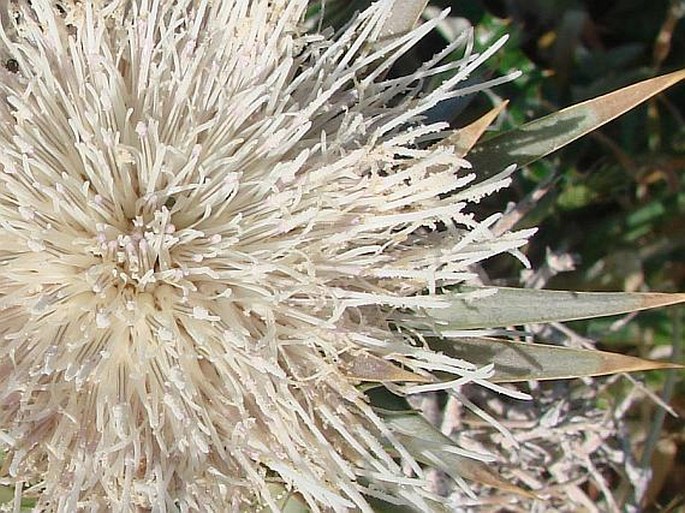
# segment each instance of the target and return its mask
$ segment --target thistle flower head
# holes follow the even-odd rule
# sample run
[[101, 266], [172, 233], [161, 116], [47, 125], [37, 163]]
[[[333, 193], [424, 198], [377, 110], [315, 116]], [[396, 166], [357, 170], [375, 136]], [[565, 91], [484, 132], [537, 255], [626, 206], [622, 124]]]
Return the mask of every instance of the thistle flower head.
[[[490, 53], [472, 55], [468, 34], [408, 76], [390, 77], [387, 70], [436, 23], [427, 22], [408, 34], [389, 38], [384, 29], [393, 1], [380, 0], [337, 34], [306, 32], [303, 26], [306, 0], [245, 0], [225, 1], [155, 0], [69, 3], [58, 6], [46, 0], [16, 1], [2, 15], [2, 56], [0, 121], [0, 443], [7, 452], [4, 479], [37, 492], [39, 508], [51, 511], [253, 511], [258, 503], [279, 512], [276, 484], [297, 493], [313, 511], [371, 511], [366, 498], [378, 496], [428, 509], [423, 471], [357, 386], [377, 371], [398, 373], [391, 389], [400, 394], [439, 388], [432, 375], [439, 370], [456, 380], [486, 382], [487, 372], [429, 350], [390, 320], [393, 310], [444, 306], [440, 288], [470, 279], [472, 263], [522, 246], [528, 233], [494, 235], [489, 229], [497, 218], [477, 220], [468, 206], [508, 183], [506, 174], [482, 183], [448, 143], [436, 143], [447, 135], [445, 123], [425, 123], [425, 114], [439, 102], [489, 85], [458, 87]], [[444, 71], [451, 77], [432, 92], [421, 93], [424, 80]], [[445, 66], [441, 59], [462, 45], [464, 58]]]

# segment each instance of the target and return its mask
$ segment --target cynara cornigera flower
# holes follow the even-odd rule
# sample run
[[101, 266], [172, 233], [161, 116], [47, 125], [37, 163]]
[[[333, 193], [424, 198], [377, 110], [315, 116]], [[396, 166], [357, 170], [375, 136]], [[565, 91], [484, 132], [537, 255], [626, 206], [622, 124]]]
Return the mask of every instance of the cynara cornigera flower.
[[[438, 142], [447, 135], [445, 123], [422, 124], [423, 115], [440, 101], [479, 89], [457, 87], [489, 55], [473, 55], [467, 34], [410, 76], [387, 78], [391, 65], [436, 23], [426, 23], [409, 34], [392, 37], [383, 30], [394, 2], [381, 0], [336, 34], [307, 32], [303, 26], [306, 0], [125, 0], [55, 3], [47, 0], [15, 1], [2, 11], [0, 161], [0, 443], [6, 452], [4, 480], [39, 491], [38, 508], [48, 511], [252, 511], [260, 504], [278, 511], [273, 483], [285, 483], [314, 511], [370, 511], [366, 497], [376, 495], [429, 510], [422, 469], [370, 405], [358, 383], [397, 366], [396, 393], [441, 389], [432, 372], [452, 380], [486, 383], [487, 371], [431, 351], [389, 320], [393, 310], [444, 307], [440, 288], [470, 279], [471, 264], [524, 245], [528, 233], [494, 235], [489, 229], [497, 218], [475, 219], [468, 206], [508, 183], [506, 174], [481, 183], [449, 144]], [[422, 93], [423, 80], [441, 72], [451, 77], [433, 92]], [[462, 45], [465, 58], [443, 66], [442, 59]]]

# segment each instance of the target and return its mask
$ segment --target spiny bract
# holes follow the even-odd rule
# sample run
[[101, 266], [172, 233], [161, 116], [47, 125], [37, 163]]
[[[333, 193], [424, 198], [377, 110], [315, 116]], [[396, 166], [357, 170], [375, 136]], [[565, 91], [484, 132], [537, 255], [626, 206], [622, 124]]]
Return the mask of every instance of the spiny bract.
[[[439, 142], [448, 134], [446, 123], [422, 123], [426, 112], [440, 102], [499, 82], [455, 89], [495, 48], [476, 56], [468, 33], [408, 77], [387, 75], [394, 62], [438, 23], [435, 19], [404, 35], [391, 36], [383, 31], [394, 2], [383, 0], [371, 6], [338, 34], [305, 30], [306, 0], [148, 0], [88, 1], [56, 5], [46, 0], [17, 0], [3, 5], [0, 91], [0, 446], [6, 451], [3, 480], [37, 492], [39, 511], [254, 511], [259, 504], [278, 512], [275, 483], [297, 492], [312, 511], [370, 511], [368, 495], [430, 509], [423, 468], [414, 461], [358, 388], [365, 363], [394, 362], [407, 375], [432, 383], [434, 370], [468, 381], [485, 382], [470, 364], [431, 351], [389, 320], [392, 310], [445, 307], [440, 288], [470, 279], [472, 263], [523, 246], [530, 232], [496, 236], [488, 229], [498, 217], [476, 220], [468, 205], [508, 184], [507, 172], [482, 183], [450, 146]], [[432, 92], [422, 93], [424, 80], [441, 72], [451, 77]], [[387, 384], [400, 395], [441, 385]], [[463, 46], [464, 58], [444, 65], [444, 57]]]

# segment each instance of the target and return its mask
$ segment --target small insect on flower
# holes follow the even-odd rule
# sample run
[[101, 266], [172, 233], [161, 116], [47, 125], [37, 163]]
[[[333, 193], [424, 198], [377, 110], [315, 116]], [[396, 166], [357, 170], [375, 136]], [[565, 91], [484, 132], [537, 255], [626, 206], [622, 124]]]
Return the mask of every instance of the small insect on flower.
[[9, 71], [13, 73], [17, 73], [19, 70], [19, 63], [14, 59], [8, 59], [5, 63], [5, 68]]
[[[2, 481], [31, 490], [39, 511], [252, 511], [254, 503], [279, 512], [278, 494], [289, 489], [313, 511], [369, 511], [372, 496], [430, 511], [436, 507], [425, 485], [424, 468], [410, 454], [401, 438], [370, 404], [359, 382], [380, 379], [402, 395], [414, 381], [432, 382], [434, 371], [465, 381], [488, 379], [467, 363], [429, 350], [390, 320], [393, 309], [444, 308], [441, 287], [468, 279], [473, 262], [522, 247], [531, 231], [493, 235], [492, 220], [478, 221], [467, 207], [510, 183], [505, 173], [482, 184], [449, 145], [421, 143], [447, 135], [446, 123], [422, 124], [423, 115], [441, 101], [461, 95], [457, 86], [502, 44], [472, 55], [469, 32], [409, 76], [385, 78], [395, 61], [441, 21], [439, 17], [395, 38], [381, 37], [394, 2], [381, 0], [356, 17], [338, 34], [306, 32], [307, 0], [130, 0], [63, 2], [57, 9], [47, 0], [16, 0], [17, 17], [2, 15], [1, 49], [11, 56], [4, 64], [15, 76], [3, 83], [0, 134], [0, 446], [6, 453]], [[452, 75], [435, 91], [418, 94], [419, 84], [439, 72]], [[449, 228], [438, 244], [430, 228], [440, 222]], [[463, 46], [464, 58], [442, 65], [443, 58]], [[512, 77], [508, 76], [481, 85], [484, 89]]]

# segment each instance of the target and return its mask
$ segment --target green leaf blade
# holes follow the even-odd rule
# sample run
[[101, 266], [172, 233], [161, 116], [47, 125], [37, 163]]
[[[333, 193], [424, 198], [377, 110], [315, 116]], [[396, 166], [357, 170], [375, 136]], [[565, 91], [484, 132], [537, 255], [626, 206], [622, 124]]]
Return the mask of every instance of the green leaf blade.
[[555, 151], [612, 120], [685, 78], [685, 70], [680, 70], [669, 74], [646, 80], [590, 100], [569, 107], [527, 123], [520, 127], [495, 136], [475, 146], [467, 157], [482, 179], [492, 176], [512, 164], [521, 167], [529, 164]]
[[[450, 297], [450, 307], [426, 309], [426, 314], [443, 325], [444, 330], [457, 330], [501, 327], [537, 323], [567, 321], [621, 314], [685, 302], [685, 294], [602, 292], [580, 292], [499, 287], [464, 288]], [[465, 298], [462, 292], [473, 292], [478, 290], [485, 292], [491, 289], [494, 293], [471, 299]]]
[[552, 380], [599, 376], [624, 372], [631, 372], [683, 367], [667, 362], [653, 361], [615, 353], [593, 350], [571, 348], [551, 345], [526, 343], [483, 337], [432, 340], [429, 344], [432, 348], [453, 357], [466, 359], [477, 366], [494, 364], [495, 375], [489, 379], [494, 382], [517, 382], [533, 380]]
[[440, 469], [455, 479], [462, 478], [530, 498], [537, 498], [534, 494], [502, 479], [491, 470], [486, 463], [469, 457], [462, 456], [450, 450], [455, 444], [450, 438], [442, 433], [419, 414], [411, 413], [394, 413], [384, 417], [388, 424], [395, 433], [398, 439], [415, 459], [424, 464]]

